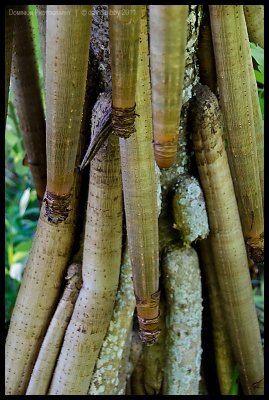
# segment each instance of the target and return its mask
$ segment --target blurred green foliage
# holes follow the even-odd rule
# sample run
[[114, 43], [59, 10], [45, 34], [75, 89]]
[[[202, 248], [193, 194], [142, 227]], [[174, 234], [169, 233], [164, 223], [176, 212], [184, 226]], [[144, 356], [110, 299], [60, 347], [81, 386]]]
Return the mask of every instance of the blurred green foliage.
[[251, 42], [250, 45], [252, 57], [254, 60], [254, 69], [256, 80], [257, 81], [259, 98], [261, 110], [263, 119], [264, 119], [264, 49], [263, 49], [257, 45]]
[[[13, 102], [13, 94], [11, 85], [9, 96], [9, 102], [7, 120], [5, 134], [5, 320], [9, 321], [14, 306], [22, 275], [32, 243], [33, 236], [35, 231], [39, 214], [39, 210], [36, 193], [33, 184], [29, 167], [24, 165], [23, 161], [26, 154], [24, 148], [18, 120]], [[35, 47], [37, 58], [38, 71], [41, 83], [43, 83], [43, 77], [37, 20], [35, 13], [35, 6], [29, 6], [29, 10], [33, 12], [31, 18]]]
[[17, 119], [12, 100], [10, 98], [5, 137], [5, 279], [6, 284], [5, 297], [5, 319], [9, 320], [10, 316], [15, 300], [23, 271], [31, 245], [34, 232], [39, 214], [36, 192], [33, 188], [32, 178], [28, 166], [23, 166], [23, 161], [25, 153]]

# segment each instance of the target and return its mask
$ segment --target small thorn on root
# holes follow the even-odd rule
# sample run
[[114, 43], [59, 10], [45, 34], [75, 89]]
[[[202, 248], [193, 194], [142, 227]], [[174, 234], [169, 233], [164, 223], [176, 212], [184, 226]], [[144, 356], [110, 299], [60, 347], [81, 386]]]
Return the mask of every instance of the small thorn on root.
[[112, 106], [112, 127], [113, 133], [122, 138], [128, 139], [133, 133], [135, 133], [135, 116], [136, 118], [135, 109], [135, 104], [134, 107], [128, 108], [119, 108]]
[[49, 222], [56, 224], [57, 224], [66, 220], [71, 209], [69, 208], [70, 202], [71, 194], [63, 195], [57, 195], [48, 191], [46, 191], [44, 199], [46, 216], [47, 216]]

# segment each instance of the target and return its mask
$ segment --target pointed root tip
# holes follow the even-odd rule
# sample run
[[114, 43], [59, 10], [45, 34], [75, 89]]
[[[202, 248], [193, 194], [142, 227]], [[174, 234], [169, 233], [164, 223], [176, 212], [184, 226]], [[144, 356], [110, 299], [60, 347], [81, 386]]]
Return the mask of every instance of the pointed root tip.
[[170, 168], [171, 167], [175, 164], [176, 160], [177, 146], [176, 142], [169, 142], [161, 144], [155, 142], [154, 145], [154, 149], [155, 159], [157, 164], [159, 168], [164, 169]]

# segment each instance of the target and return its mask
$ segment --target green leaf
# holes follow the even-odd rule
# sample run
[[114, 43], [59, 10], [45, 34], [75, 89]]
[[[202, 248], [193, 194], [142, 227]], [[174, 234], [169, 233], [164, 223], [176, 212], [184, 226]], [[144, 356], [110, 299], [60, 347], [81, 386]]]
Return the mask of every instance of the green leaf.
[[32, 189], [28, 188], [23, 192], [23, 195], [21, 197], [19, 207], [19, 212], [21, 217], [23, 216], [29, 203], [30, 197], [30, 192], [31, 190]]
[[262, 115], [263, 120], [264, 118], [264, 97], [259, 97], [260, 106]]
[[7, 251], [8, 249], [8, 261], [9, 265], [12, 265], [13, 263], [13, 248], [12, 243], [9, 243], [8, 247]]
[[264, 78], [264, 64], [260, 65], [258, 65], [258, 68], [260, 72], [263, 76]]
[[6, 144], [12, 148], [18, 141], [18, 137], [15, 135], [14, 134], [11, 130], [6, 130], [5, 134], [5, 138]]
[[235, 366], [233, 373], [233, 377], [232, 384], [229, 395], [238, 395], [238, 382], [237, 384], [238, 376], [238, 372], [236, 367]]
[[31, 248], [32, 244], [32, 240], [27, 240], [29, 241], [20, 242], [18, 245], [14, 246], [14, 252], [16, 253], [20, 252], [24, 252], [28, 253]]
[[260, 47], [251, 42], [250, 43], [251, 52], [252, 56], [258, 64], [263, 66], [264, 64], [264, 49], [263, 49]]
[[19, 251], [21, 252], [14, 253], [13, 258], [13, 263], [18, 263], [16, 262], [23, 260], [28, 254], [28, 250], [27, 252], [25, 251]]
[[257, 82], [263, 84], [264, 86], [264, 76], [260, 71], [254, 70], [255, 75], [256, 79]]

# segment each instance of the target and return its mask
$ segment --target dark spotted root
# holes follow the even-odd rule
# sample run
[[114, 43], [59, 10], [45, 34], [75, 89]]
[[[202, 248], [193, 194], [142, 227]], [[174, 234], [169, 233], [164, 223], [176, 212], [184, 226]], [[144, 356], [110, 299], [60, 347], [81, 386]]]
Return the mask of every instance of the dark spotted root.
[[160, 291], [155, 292], [157, 293], [152, 294], [150, 300], [144, 299], [140, 299], [136, 296], [136, 304], [138, 317], [139, 327], [139, 335], [142, 342], [149, 346], [155, 343], [160, 333], [159, 324], [160, 313], [159, 311], [160, 295]]
[[118, 136], [126, 139], [130, 137], [134, 132], [135, 134], [135, 116], [136, 118], [135, 109], [135, 104], [133, 107], [127, 108], [119, 108], [112, 106], [112, 127], [113, 133], [114, 133]]
[[57, 195], [48, 191], [46, 191], [44, 199], [45, 207], [45, 212], [49, 222], [56, 224], [57, 224], [66, 220], [68, 216], [69, 211], [71, 210], [70, 207], [71, 195], [70, 193], [66, 195]]

